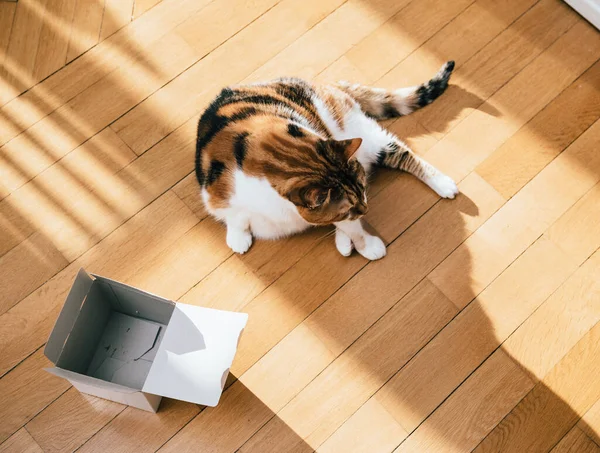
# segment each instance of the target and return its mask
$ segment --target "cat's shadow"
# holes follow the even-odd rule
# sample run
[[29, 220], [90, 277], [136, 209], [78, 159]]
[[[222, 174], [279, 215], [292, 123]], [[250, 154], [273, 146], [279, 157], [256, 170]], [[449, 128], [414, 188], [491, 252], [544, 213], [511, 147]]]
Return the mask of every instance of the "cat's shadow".
[[[450, 84], [444, 94], [429, 107], [417, 111], [406, 117], [419, 123], [422, 116], [427, 116], [438, 121], [427, 121], [423, 128], [423, 132], [431, 134], [442, 135], [448, 132], [452, 124], [461, 117], [465, 117], [466, 111], [475, 109], [494, 117], [500, 116], [500, 112], [495, 107], [475, 93], [468, 90], [458, 85]], [[402, 124], [404, 118], [397, 119], [398, 124], [396, 126], [392, 125], [391, 130], [398, 131], [401, 136], [403, 131]], [[415, 128], [406, 128], [409, 132], [400, 138], [408, 140], [412, 138], [411, 133]], [[435, 109], [435, 113], [433, 116], [430, 109]], [[452, 102], [456, 100], [460, 102]]]
[[[482, 450], [499, 448], [498, 430], [482, 425], [495, 417], [493, 424], [502, 426], [499, 430], [503, 433], [514, 420], [502, 421], [508, 413], [499, 413], [494, 404], [497, 395], [506, 394], [515, 410], [529, 410], [527, 396], [534, 389], [545, 394], [561, 411], [561, 418], [576, 421], [580, 418], [561, 397], [550, 390], [501, 344], [507, 339], [497, 337], [495, 323], [506, 321], [487, 317], [485, 302], [477, 299], [480, 292], [473, 280], [473, 261], [468, 247], [461, 248], [459, 266], [451, 276], [451, 285], [463, 289], [460, 298], [464, 305], [459, 307], [426, 277], [480, 226], [477, 216], [482, 216], [481, 223], [493, 215], [485, 197], [472, 192], [462, 193], [454, 200], [441, 200], [413, 176], [395, 171], [379, 169], [374, 174], [370, 199], [375, 212], [366, 216], [367, 223], [388, 243], [388, 256], [381, 261], [367, 262], [355, 253], [349, 258], [337, 257], [333, 237], [326, 236], [328, 229], [313, 230], [278, 242], [256, 242], [249, 254], [239, 257], [253, 274], [268, 281], [272, 274], [265, 270], [273, 263], [290, 260], [290, 267], [307, 268], [304, 274], [294, 273], [296, 280], [292, 285], [285, 274], [271, 283], [269, 289], [278, 301], [288, 302], [290, 316], [301, 321], [311, 316], [310, 331], [325, 343], [343, 351], [344, 359], [353, 363], [356, 376], [343, 378], [337, 390], [343, 393], [347, 380], [367, 376], [388, 390], [361, 397], [361, 407], [374, 398], [409, 434], [425, 422], [422, 432], [433, 432], [447, 450], [471, 451], [483, 440]], [[336, 308], [335, 326], [326, 315], [320, 325], [313, 315], [327, 305], [340, 289], [330, 283], [333, 274], [347, 275], [349, 263], [362, 261], [359, 271], [349, 276], [350, 281], [357, 278], [370, 288], [362, 288], [359, 293], [395, 299], [390, 306], [375, 315], [365, 310], [362, 316], [369, 319], [367, 332], [391, 312], [401, 310], [405, 304], [412, 313], [401, 316], [407, 323], [397, 325], [398, 341], [393, 342], [399, 350], [389, 352], [402, 358], [391, 372], [380, 354], [365, 354], [365, 349], [339, 344], [340, 328], [356, 325], [357, 310], [349, 303]], [[289, 451], [310, 452], [315, 448], [291, 432], [301, 432], [306, 428], [300, 420], [283, 423], [277, 415], [244, 446], [241, 451]], [[474, 381], [491, 378], [500, 372], [512, 377], [487, 387], [479, 385], [476, 392], [488, 392], [480, 402], [477, 413], [461, 414], [470, 424], [457, 427], [465, 436], [457, 435], [452, 424], [429, 416], [441, 405], [446, 405], [446, 410], [460, 410], [458, 399], [468, 400], [472, 396], [468, 392]], [[499, 112], [475, 94], [452, 84], [448, 91], [461, 98], [460, 104], [448, 103], [444, 115], [445, 121], [429, 133], [444, 133], [450, 123], [460, 117], [464, 109], [474, 108], [497, 117]], [[361, 408], [354, 414], [348, 413], [319, 450], [336, 451], [349, 433], [343, 423], [361, 416]], [[438, 326], [438, 315], [428, 312], [440, 304], [427, 295], [415, 305], [413, 293], [422, 285], [429, 287], [450, 313]], [[391, 283], [382, 291], [381, 285], [399, 279], [411, 280], [412, 268], [419, 269], [420, 278], [409, 286]], [[381, 344], [368, 350], [390, 350], [390, 341], [373, 333], [370, 340]], [[333, 292], [316, 304], [313, 300], [315, 288], [330, 288]], [[288, 258], [316, 238], [317, 242], [294, 263]], [[468, 432], [484, 430], [493, 434], [474, 443]], [[553, 446], [567, 433], [558, 431], [541, 443]], [[422, 255], [417, 249], [405, 254], [404, 247], [411, 248], [406, 238], [423, 246]], [[456, 328], [470, 335], [455, 335], [450, 349], [447, 332]], [[517, 309], [514, 301], [509, 301], [504, 315], [509, 319]], [[426, 447], [409, 443], [399, 449], [403, 452]], [[531, 451], [542, 451], [538, 439], [534, 437]], [[386, 275], [369, 282], [360, 275]], [[400, 438], [389, 446], [389, 452], [405, 440]], [[414, 351], [415, 337], [426, 336]], [[406, 134], [396, 133], [404, 141], [416, 137]], [[332, 401], [326, 396], [321, 404], [328, 408]], [[402, 132], [403, 117], [394, 124]], [[319, 272], [310, 272], [309, 267], [322, 268]], [[417, 322], [419, 315], [432, 319]], [[300, 287], [306, 288], [304, 294], [297, 294]], [[379, 305], [366, 299], [363, 304]], [[324, 416], [319, 408], [315, 418]], [[522, 398], [526, 407], [518, 409]], [[347, 398], [356, 397], [350, 389]], [[388, 385], [393, 379], [400, 384]]]

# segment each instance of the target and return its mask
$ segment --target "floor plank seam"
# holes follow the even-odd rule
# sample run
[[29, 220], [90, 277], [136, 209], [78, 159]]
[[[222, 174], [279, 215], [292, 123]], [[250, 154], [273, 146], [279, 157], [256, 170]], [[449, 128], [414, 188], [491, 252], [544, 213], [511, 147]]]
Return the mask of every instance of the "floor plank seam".
[[[580, 428], [577, 428], [595, 445], [596, 445], [597, 448], [600, 449], [600, 444], [594, 437], [589, 435], [587, 432]], [[581, 418], [576, 425], [577, 426], [582, 420]]]
[[[9, 439], [13, 435], [22, 428], [25, 428], [25, 425], [35, 418], [38, 415], [42, 412], [70, 389], [73, 386], [69, 386], [63, 391], [59, 394], [47, 404], [39, 410], [28, 419], [13, 432], [11, 434], [4, 442], [0, 443], [0, 446]], [[42, 349], [45, 345], [46, 344], [42, 345], [30, 354], [30, 356]], [[4, 378], [8, 373], [5, 373], [0, 379]], [[26, 360], [27, 359], [23, 359], [19, 364]]]
[[[42, 452], [43, 450], [36, 439], [35, 438], [27, 428], [27, 422], [24, 426], [23, 424], [22, 430], [23, 428], [31, 438], [40, 449]], [[18, 430], [13, 433], [13, 434], [13, 435], [18, 432]], [[9, 436], [9, 438], [7, 440], [11, 438]], [[33, 418], [32, 419], [33, 421]]]
[[78, 447], [73, 451], [75, 452], [79, 451], [82, 448], [97, 435], [101, 432], [114, 420], [129, 407], [124, 405], [122, 409], [103, 425], [93, 434], [87, 439]]
[[[92, 48], [100, 44], [103, 40], [101, 40], [101, 35], [103, 27], [107, 12], [107, 2], [108, 1], [104, 0], [102, 15], [100, 22], [100, 26], [98, 28], [98, 32], [97, 41], [95, 45]], [[108, 38], [107, 36], [105, 39]]]
[[44, 341], [44, 344], [43, 344], [28, 354], [21, 360], [8, 370], [2, 374], [0, 376], [0, 380], [2, 379], [15, 369], [17, 367], [27, 360], [30, 357], [41, 348], [44, 347], [45, 343]]
[[189, 419], [185, 424], [180, 427], [180, 429], [175, 432], [157, 448], [154, 452], [155, 453], [162, 449], [167, 443], [181, 431], [189, 424], [200, 414], [206, 409], [206, 406], [195, 405], [199, 408], [199, 412], [194, 416]]

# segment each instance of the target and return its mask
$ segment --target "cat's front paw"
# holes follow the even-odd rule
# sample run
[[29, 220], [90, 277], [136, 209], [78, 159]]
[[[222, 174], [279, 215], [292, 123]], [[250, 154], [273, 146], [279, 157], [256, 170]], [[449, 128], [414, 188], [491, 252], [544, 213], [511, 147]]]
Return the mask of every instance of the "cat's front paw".
[[249, 231], [239, 230], [229, 230], [228, 228], [226, 239], [227, 245], [236, 253], [243, 254], [248, 251], [253, 241], [252, 235]]
[[350, 237], [346, 235], [343, 231], [338, 228], [335, 234], [335, 243], [337, 249], [341, 255], [347, 257], [351, 255], [353, 249], [353, 245]]
[[383, 258], [386, 254], [386, 247], [384, 242], [380, 238], [376, 236], [366, 235], [363, 242], [359, 248], [357, 245], [357, 251], [364, 257], [370, 260], [377, 260]]
[[453, 199], [459, 193], [459, 189], [453, 179], [446, 175], [439, 173], [428, 181], [430, 187], [441, 197], [446, 198]]

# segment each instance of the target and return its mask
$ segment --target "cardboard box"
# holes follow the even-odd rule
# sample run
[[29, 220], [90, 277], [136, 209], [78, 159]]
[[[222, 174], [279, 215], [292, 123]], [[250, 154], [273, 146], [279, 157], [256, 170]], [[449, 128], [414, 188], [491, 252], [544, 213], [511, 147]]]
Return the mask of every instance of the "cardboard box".
[[222, 311], [173, 302], [106, 278], [88, 274], [81, 268], [49, 338], [44, 353], [56, 365], [46, 371], [70, 381], [79, 391], [149, 411], [156, 412], [163, 396], [214, 407], [219, 400], [235, 354], [241, 333], [247, 322], [247, 314]]

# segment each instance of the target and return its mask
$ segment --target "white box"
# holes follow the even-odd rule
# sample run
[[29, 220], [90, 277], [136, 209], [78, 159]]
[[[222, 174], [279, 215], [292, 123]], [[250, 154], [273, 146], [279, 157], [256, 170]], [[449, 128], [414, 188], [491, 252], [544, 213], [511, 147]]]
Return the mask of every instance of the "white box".
[[248, 314], [222, 311], [173, 302], [112, 280], [87, 273], [81, 268], [76, 278], [43, 352], [56, 366], [46, 370], [70, 381], [79, 391], [149, 411], [156, 412], [163, 396], [208, 406], [217, 406], [235, 354], [241, 333], [247, 322]]
[[595, 27], [600, 30], [600, 0], [566, 0], [567, 5], [568, 4]]

